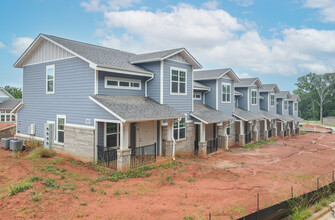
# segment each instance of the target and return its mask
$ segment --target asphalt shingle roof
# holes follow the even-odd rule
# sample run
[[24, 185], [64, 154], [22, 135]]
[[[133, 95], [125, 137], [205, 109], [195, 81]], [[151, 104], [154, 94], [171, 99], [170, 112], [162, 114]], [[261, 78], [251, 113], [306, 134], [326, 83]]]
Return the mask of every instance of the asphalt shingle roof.
[[235, 87], [237, 88], [246, 87], [250, 87], [258, 80], [260, 79], [256, 78], [241, 78], [239, 83], [235, 83]]
[[294, 119], [288, 116], [284, 116], [284, 115], [277, 114], [279, 119], [283, 121], [290, 122], [288, 121], [293, 121]]
[[8, 99], [6, 100], [1, 103], [0, 104], [0, 110], [4, 111], [8, 110], [6, 111], [10, 111], [14, 109], [22, 100], [20, 99]]
[[244, 110], [240, 108], [236, 107], [234, 112], [234, 116], [235, 116], [242, 119], [243, 120], [247, 121], [263, 119], [265, 118], [260, 115], [249, 111]]
[[182, 118], [186, 116], [184, 114], [169, 106], [160, 104], [153, 100], [147, 97], [141, 96], [131, 96], [109, 95], [92, 95], [91, 97], [97, 102], [104, 106], [124, 120], [127, 121], [134, 121], [162, 119]]
[[263, 84], [263, 89], [260, 89], [260, 92], [270, 92], [275, 91], [274, 88], [278, 85], [274, 84]]
[[149, 53], [139, 54], [135, 56], [130, 57], [129, 62], [131, 63], [135, 63], [141, 61], [147, 61], [159, 59], [163, 58], [169, 55], [177, 52], [185, 48], [175, 48], [177, 49], [173, 49], [162, 51], [153, 52]]
[[276, 98], [284, 99], [282, 98], [286, 99], [284, 98], [289, 98], [290, 95], [289, 91], [281, 91], [278, 93], [276, 93]]
[[303, 119], [294, 115], [290, 115], [288, 116], [294, 120], [295, 121], [299, 121], [297, 122], [303, 121]]
[[209, 123], [214, 123], [232, 120], [234, 120], [234, 118], [232, 116], [225, 113], [221, 111], [216, 110], [208, 106], [201, 104], [195, 104], [194, 106], [194, 110], [191, 114], [193, 117], [208, 124]]
[[296, 94], [291, 94], [290, 102], [291, 101], [300, 101], [300, 97]]
[[213, 79], [217, 79], [225, 73], [231, 69], [228, 68], [223, 68], [225, 69], [206, 70], [194, 71], [194, 80], [200, 80]]
[[210, 87], [204, 85], [198, 82], [193, 82], [193, 89], [209, 90], [210, 90]]
[[280, 117], [280, 115], [267, 111], [261, 110], [260, 108], [260, 115], [270, 120], [277, 119], [281, 118]]

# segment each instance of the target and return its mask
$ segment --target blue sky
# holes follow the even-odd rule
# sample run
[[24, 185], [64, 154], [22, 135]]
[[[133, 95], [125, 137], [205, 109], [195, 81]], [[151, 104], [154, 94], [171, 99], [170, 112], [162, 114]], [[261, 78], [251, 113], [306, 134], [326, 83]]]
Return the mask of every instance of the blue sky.
[[335, 0], [238, 0], [186, 1], [164, 0], [151, 1], [147, 0], [29, 0], [11, 0], [2, 2], [0, 9], [1, 18], [0, 23], [2, 30], [0, 36], [0, 86], [10, 85], [22, 87], [22, 70], [13, 68], [13, 64], [36, 36], [40, 33], [44, 33], [133, 52], [139, 53], [181, 47], [187, 48], [206, 69], [230, 67], [242, 77], [259, 77], [263, 83], [277, 83], [281, 90], [294, 90], [296, 79], [300, 76], [309, 72], [323, 73], [335, 71], [335, 12]]

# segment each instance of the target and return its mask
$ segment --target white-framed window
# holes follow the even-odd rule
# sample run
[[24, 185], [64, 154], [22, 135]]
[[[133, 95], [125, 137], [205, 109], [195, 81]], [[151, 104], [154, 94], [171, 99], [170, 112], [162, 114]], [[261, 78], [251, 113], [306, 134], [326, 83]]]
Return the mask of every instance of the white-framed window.
[[170, 88], [170, 94], [177, 95], [186, 95], [187, 93], [187, 70], [173, 67], [171, 67], [170, 72], [170, 77], [171, 81]]
[[0, 114], [0, 121], [3, 122], [15, 122], [15, 114], [10, 112], [11, 111], [1, 111]]
[[272, 107], [276, 106], [275, 105], [275, 95], [273, 94], [272, 93], [270, 98], [271, 106]]
[[55, 65], [50, 65], [46, 66], [46, 94], [54, 94], [55, 90]]
[[120, 145], [120, 124], [116, 123], [105, 123], [105, 143], [106, 147], [119, 147]]
[[298, 110], [298, 103], [296, 102], [294, 102], [294, 111], [297, 112]]
[[225, 103], [230, 103], [231, 101], [231, 84], [227, 83], [222, 83], [222, 102]]
[[231, 125], [230, 120], [228, 123], [227, 121], [226, 128], [226, 134], [229, 136], [231, 132], [230, 128], [231, 130]]
[[178, 119], [174, 119], [174, 139], [176, 140], [185, 139], [186, 137], [186, 122], [185, 118], [182, 118], [179, 122]]
[[201, 92], [194, 92], [193, 95], [193, 99], [196, 100], [201, 100], [202, 96]]
[[286, 100], [284, 100], [284, 110], [287, 111], [288, 109], [288, 101]]
[[257, 90], [253, 90], [255, 89], [251, 90], [251, 93], [252, 97], [251, 95], [252, 100], [250, 101], [252, 101], [252, 105], [257, 105]]
[[105, 88], [123, 89], [130, 89], [137, 90], [141, 90], [141, 80], [133, 79], [122, 78], [110, 77], [106, 76], [105, 79]]
[[57, 133], [56, 131], [57, 137], [57, 142], [60, 143], [64, 143], [64, 129], [66, 122], [66, 116], [64, 115], [57, 115]]

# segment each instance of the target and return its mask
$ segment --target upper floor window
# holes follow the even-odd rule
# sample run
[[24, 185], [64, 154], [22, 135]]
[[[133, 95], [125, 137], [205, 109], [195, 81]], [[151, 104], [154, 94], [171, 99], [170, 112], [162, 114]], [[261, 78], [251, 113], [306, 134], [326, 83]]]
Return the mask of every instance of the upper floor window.
[[194, 92], [193, 97], [194, 100], [201, 100], [202, 94], [199, 92]]
[[172, 68], [171, 69], [171, 86], [170, 84], [171, 89], [171, 91], [170, 89], [171, 94], [178, 95], [178, 94], [182, 95], [186, 95], [186, 89], [187, 85], [186, 80], [186, 69]]
[[186, 136], [186, 122], [185, 118], [182, 118], [182, 119], [178, 121], [178, 119], [174, 119], [174, 138], [175, 140], [184, 139]]
[[128, 89], [141, 90], [141, 80], [131, 79], [121, 78], [109, 77], [105, 77], [105, 88], [111, 88], [124, 89]]
[[46, 93], [49, 94], [54, 94], [55, 86], [55, 81], [54, 83], [55, 75], [55, 65], [50, 65], [46, 66]]
[[270, 103], [271, 101], [271, 107], [274, 107], [275, 105], [275, 95], [273, 94], [271, 94], [271, 98]]
[[230, 103], [231, 101], [231, 84], [226, 83], [222, 83], [222, 102], [225, 103]]
[[295, 102], [294, 105], [294, 111], [297, 112], [298, 110], [298, 103]]
[[257, 90], [251, 90], [252, 96], [252, 105], [256, 105], [257, 103]]
[[288, 101], [286, 100], [284, 100], [284, 109], [285, 111], [288, 110]]

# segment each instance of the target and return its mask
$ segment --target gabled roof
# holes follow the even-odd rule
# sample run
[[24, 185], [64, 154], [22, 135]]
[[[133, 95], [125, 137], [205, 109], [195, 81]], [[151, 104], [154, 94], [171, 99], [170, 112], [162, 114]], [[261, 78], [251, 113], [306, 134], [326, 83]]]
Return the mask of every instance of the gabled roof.
[[278, 119], [280, 119], [282, 121], [287, 122], [294, 121], [294, 119], [288, 116], [283, 116], [285, 115], [276, 114], [278, 115]]
[[241, 78], [240, 81], [240, 83], [236, 83], [235, 86], [236, 88], [251, 87], [255, 84], [261, 89], [263, 89], [263, 85], [259, 79], [260, 78]]
[[275, 92], [273, 91], [277, 92], [280, 92], [279, 87], [278, 88], [277, 84], [263, 84], [263, 89], [260, 89], [260, 92]]
[[280, 92], [276, 94], [276, 98], [279, 99], [284, 99], [291, 98], [291, 95], [289, 91], [280, 91]]
[[198, 81], [205, 80], [209, 80], [218, 79], [225, 76], [226, 75], [228, 75], [235, 83], [240, 82], [240, 80], [239, 78], [234, 72], [231, 68], [226, 68], [222, 69], [206, 70], [204, 70], [194, 71], [194, 80], [200, 80]]
[[235, 107], [235, 110], [233, 114], [234, 116], [241, 119], [245, 121], [258, 120], [265, 118], [263, 117], [258, 114], [248, 111], [242, 109], [237, 107]]
[[278, 114], [267, 111], [265, 111], [261, 109], [260, 110], [260, 115], [269, 120], [277, 119], [281, 118], [280, 117]]
[[221, 111], [216, 110], [208, 106], [201, 104], [194, 104], [194, 111], [191, 113], [190, 114], [191, 116], [206, 124], [212, 123], [216, 123], [226, 121], [234, 120], [234, 118], [232, 116], [225, 113]]
[[193, 89], [196, 90], [202, 90], [209, 91], [210, 89], [210, 87], [204, 85], [198, 82], [194, 81], [193, 84]]
[[289, 101], [299, 101], [297, 102], [301, 101], [300, 97], [296, 94], [291, 94], [291, 97]]
[[290, 115], [288, 116], [294, 120], [295, 121], [299, 121], [297, 122], [303, 121], [303, 119], [294, 115]]
[[21, 103], [22, 101], [23, 100], [19, 99], [10, 98], [5, 100], [1, 103], [0, 104], [0, 110], [3, 111], [11, 111]]
[[141, 96], [132, 96], [110, 95], [91, 95], [90, 99], [107, 111], [123, 122], [128, 122], [154, 120], [164, 120], [178, 118], [184, 118], [185, 116], [184, 114], [169, 106], [160, 104], [153, 100], [147, 97]]
[[6, 99], [9, 98], [13, 99], [15, 98], [2, 87], [0, 87], [1, 92], [2, 92], [8, 97], [6, 98], [1, 99], [1, 101], [0, 102], [1, 102]]
[[201, 64], [184, 48], [175, 48], [177, 49], [172, 49], [168, 50], [153, 52], [149, 53], [139, 54], [130, 58], [129, 61], [132, 64], [143, 63], [148, 62], [161, 61], [168, 58], [180, 53], [193, 67], [194, 69], [198, 69], [202, 68]]

